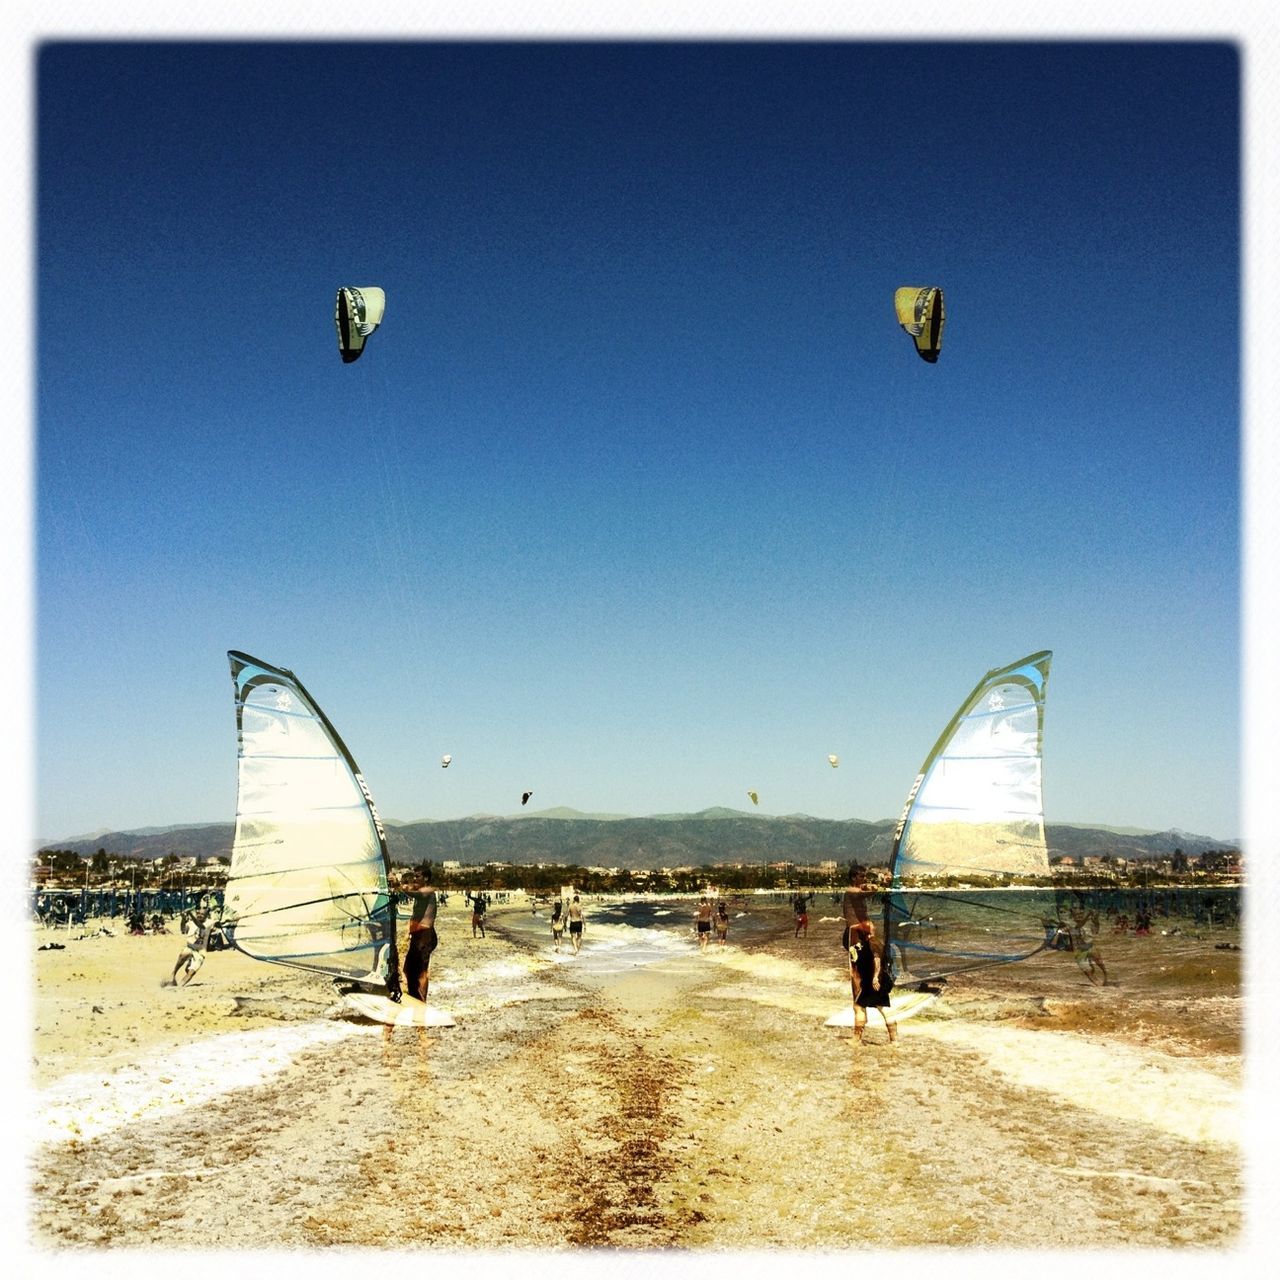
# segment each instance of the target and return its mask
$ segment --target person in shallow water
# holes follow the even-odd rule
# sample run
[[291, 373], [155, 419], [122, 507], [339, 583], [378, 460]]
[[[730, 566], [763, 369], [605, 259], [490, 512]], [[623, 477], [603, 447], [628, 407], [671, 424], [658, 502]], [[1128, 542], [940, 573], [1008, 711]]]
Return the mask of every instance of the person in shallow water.
[[411, 996], [425, 1001], [429, 990], [429, 971], [432, 954], [439, 944], [435, 926], [438, 907], [437, 893], [430, 881], [419, 874], [411, 882], [412, 905], [408, 931], [408, 943], [403, 968], [406, 989]]
[[[161, 984], [165, 986], [186, 985], [204, 962], [209, 930], [208, 911], [198, 906], [184, 926], [184, 946], [176, 961], [171, 975]], [[179, 970], [183, 975], [179, 981]]]
[[575, 893], [568, 909], [569, 931], [574, 953], [578, 953], [580, 949], [583, 930], [583, 914], [579, 896]]
[[722, 900], [717, 903], [714, 921], [715, 930], [718, 944], [726, 944], [729, 924], [726, 903]]
[[851, 931], [851, 962], [856, 979], [854, 1001], [854, 1040], [862, 1040], [866, 1025], [868, 1008], [878, 1009], [884, 1021], [890, 1042], [896, 1041], [897, 1035], [896, 1023], [890, 1014], [890, 994], [893, 983], [883, 959], [883, 949], [874, 934], [874, 925], [869, 921], [858, 923]]
[[700, 948], [705, 948], [709, 942], [712, 925], [713, 905], [705, 895], [700, 901], [695, 920]]
[[551, 917], [551, 930], [554, 948], [556, 952], [560, 952], [564, 931], [565, 919], [562, 900], [557, 899], [553, 907]]

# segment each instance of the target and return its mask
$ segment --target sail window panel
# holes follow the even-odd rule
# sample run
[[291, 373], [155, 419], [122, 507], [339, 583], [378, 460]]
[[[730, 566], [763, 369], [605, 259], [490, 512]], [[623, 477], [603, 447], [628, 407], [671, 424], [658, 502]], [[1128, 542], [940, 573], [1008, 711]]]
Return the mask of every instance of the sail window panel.
[[990, 706], [990, 699], [984, 699], [982, 704], [964, 717], [956, 728], [946, 748], [946, 755], [992, 757], [1038, 754], [1039, 716], [1035, 703], [1027, 702], [1012, 706], [1002, 699], [997, 706]]
[[309, 756], [330, 757], [335, 755], [335, 748], [324, 728], [295, 696], [286, 695], [266, 703], [260, 699], [260, 691], [255, 689], [243, 707], [241, 718], [241, 748], [244, 755], [259, 756], [304, 757]]
[[252, 934], [273, 934], [287, 927], [297, 928], [298, 922], [305, 922], [308, 928], [324, 927], [341, 930], [353, 919], [368, 927], [370, 915], [385, 906], [389, 900], [385, 894], [366, 888], [341, 884], [330, 887], [322, 876], [289, 876], [267, 880], [253, 879], [239, 882], [227, 900], [229, 912], [233, 904], [240, 921], [237, 926], [237, 939], [241, 939], [246, 929]]
[[381, 938], [373, 935], [368, 921], [318, 921], [296, 916], [259, 926], [243, 925], [237, 930], [237, 945], [256, 958], [299, 964], [336, 975], [370, 973], [375, 966]]
[[239, 772], [239, 813], [246, 814], [281, 812], [332, 811], [347, 808], [362, 810], [366, 807], [364, 796], [344, 762], [331, 755], [327, 758], [307, 758], [284, 761], [274, 758], [242, 757]]
[[1010, 756], [992, 757], [952, 756], [948, 754], [936, 760], [917, 796], [917, 802], [923, 807], [970, 809], [977, 811], [996, 808], [1002, 811], [1036, 811], [1040, 810], [1041, 780], [1040, 760], [1035, 756]]
[[232, 873], [234, 877], [272, 873], [292, 873], [298, 870], [343, 865], [368, 866], [366, 884], [379, 884], [384, 873], [381, 850], [367, 813], [357, 810], [335, 810], [320, 814], [287, 815], [278, 813], [241, 816], [237, 821], [236, 839], [233, 849]]
[[899, 851], [898, 870], [900, 875], [953, 875], [967, 873], [990, 875], [1039, 874], [1048, 867], [1042, 822], [1037, 815], [1016, 820], [987, 823], [959, 820], [928, 822], [917, 819], [913, 822]]

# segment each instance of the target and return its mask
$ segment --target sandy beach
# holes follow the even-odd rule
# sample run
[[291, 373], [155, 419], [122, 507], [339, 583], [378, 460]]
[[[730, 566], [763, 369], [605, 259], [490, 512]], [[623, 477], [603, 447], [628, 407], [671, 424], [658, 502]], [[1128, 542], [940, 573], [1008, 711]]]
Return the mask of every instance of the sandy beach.
[[752, 938], [699, 952], [689, 930], [633, 946], [625, 926], [593, 924], [590, 902], [582, 955], [554, 954], [545, 916], [525, 906], [493, 909], [487, 938], [472, 938], [469, 913], [455, 894], [441, 915], [430, 1001], [456, 1016], [451, 1030], [386, 1029], [340, 1015], [322, 978], [218, 951], [185, 989], [160, 988], [180, 947], [176, 937], [84, 936], [30, 928], [34, 987], [29, 1130], [31, 1242], [38, 1251], [373, 1248], [703, 1250], [784, 1249], [1234, 1247], [1243, 1229], [1241, 952], [1217, 949], [1226, 934], [1106, 938], [1112, 986], [1091, 987], [1070, 957], [1052, 954], [951, 981], [943, 998], [904, 1024], [894, 1046], [876, 1029], [861, 1046], [823, 1021], [849, 1000], [833, 909], [815, 913], [807, 938], [795, 939], [785, 906], [741, 905], [758, 916]]

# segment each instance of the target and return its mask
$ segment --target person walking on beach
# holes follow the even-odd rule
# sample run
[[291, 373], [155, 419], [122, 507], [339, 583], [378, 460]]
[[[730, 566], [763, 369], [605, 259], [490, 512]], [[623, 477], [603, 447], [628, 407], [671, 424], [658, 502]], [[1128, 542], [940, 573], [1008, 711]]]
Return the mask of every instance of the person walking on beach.
[[582, 908], [580, 902], [579, 896], [575, 893], [568, 909], [569, 931], [573, 949], [575, 955], [579, 953], [584, 924]]
[[813, 896], [799, 893], [793, 901], [793, 907], [795, 915], [795, 936], [799, 937], [802, 933], [807, 937], [808, 918], [807, 907], [809, 899]]
[[437, 893], [429, 878], [417, 872], [410, 883], [412, 905], [408, 931], [408, 944], [403, 965], [405, 985], [409, 995], [425, 1001], [429, 990], [429, 971], [432, 954], [439, 944], [435, 926], [438, 909]]
[[695, 919], [700, 949], [705, 949], [709, 941], [712, 924], [713, 907], [709, 899], [704, 896], [700, 901]]
[[851, 932], [851, 964], [856, 977], [854, 1000], [854, 1039], [859, 1041], [863, 1040], [869, 1007], [878, 1009], [884, 1021], [890, 1042], [897, 1041], [897, 1028], [890, 1012], [890, 997], [893, 981], [884, 962], [883, 949], [875, 937], [874, 926], [869, 920], [855, 925]]
[[[198, 907], [186, 921], [183, 930], [184, 944], [169, 978], [165, 979], [161, 986], [185, 986], [204, 963], [209, 927], [207, 910]], [[183, 971], [179, 981], [179, 971]]]
[[551, 922], [551, 928], [554, 950], [560, 953], [564, 930], [565, 920], [562, 900], [557, 899], [552, 909]]
[[725, 901], [721, 900], [717, 904], [714, 922], [718, 945], [724, 945], [727, 941], [729, 922]]
[[477, 936], [476, 932], [478, 927], [480, 937], [486, 937], [485, 930], [484, 917], [487, 906], [486, 899], [482, 893], [475, 893], [472, 898], [472, 918], [471, 923], [473, 938]]
[[1087, 911], [1085, 902], [1081, 899], [1071, 907], [1070, 916], [1072, 924], [1072, 949], [1078, 952], [1077, 961], [1089, 980], [1096, 985], [1107, 985], [1108, 978], [1098, 941], [1098, 919], [1096, 911]]

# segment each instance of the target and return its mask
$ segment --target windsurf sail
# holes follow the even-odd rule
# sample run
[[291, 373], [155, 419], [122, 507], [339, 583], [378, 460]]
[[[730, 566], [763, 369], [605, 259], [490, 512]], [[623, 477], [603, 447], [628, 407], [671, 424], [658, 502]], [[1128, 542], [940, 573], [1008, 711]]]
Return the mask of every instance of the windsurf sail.
[[[962, 704], [930, 752], [914, 782], [895, 832], [890, 861], [892, 884], [885, 902], [884, 937], [898, 983], [934, 980], [955, 972], [1027, 958], [1047, 945], [1046, 924], [1037, 895], [1005, 893], [1003, 889], [1050, 876], [1042, 799], [1042, 746], [1045, 699], [1051, 654], [1044, 650], [987, 673]], [[1051, 915], [1052, 891], [1045, 894]]]
[[224, 902], [224, 933], [238, 949], [256, 959], [310, 970], [400, 999], [393, 899], [388, 887], [389, 858], [384, 831], [365, 780], [333, 726], [293, 673], [233, 650], [228, 654], [234, 686], [238, 740], [238, 796], [234, 843]]

